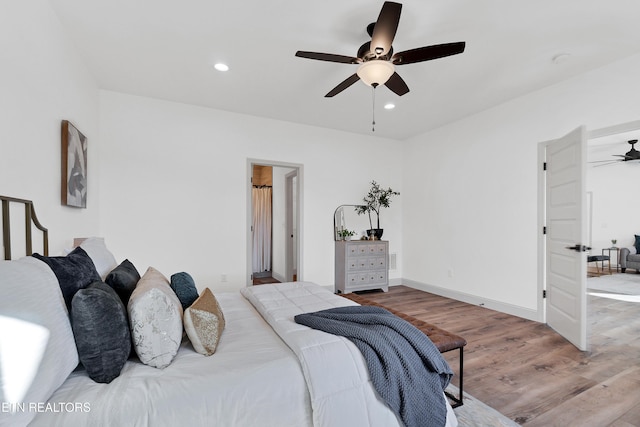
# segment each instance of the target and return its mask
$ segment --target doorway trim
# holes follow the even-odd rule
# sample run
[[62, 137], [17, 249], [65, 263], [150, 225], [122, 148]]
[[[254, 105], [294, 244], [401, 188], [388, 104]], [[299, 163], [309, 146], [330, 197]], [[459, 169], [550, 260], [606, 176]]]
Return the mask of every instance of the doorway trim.
[[304, 238], [303, 233], [303, 181], [304, 178], [303, 173], [304, 166], [302, 164], [252, 158], [247, 158], [246, 171], [246, 265], [246, 281], [245, 286], [253, 286], [252, 275], [253, 271], [252, 262], [252, 214], [252, 171], [254, 165], [289, 168], [294, 169], [297, 176], [296, 196], [297, 200], [296, 207], [297, 231], [297, 281], [303, 280], [303, 267], [302, 263], [303, 255], [303, 242]]
[[[297, 169], [285, 175], [285, 263], [285, 277], [286, 281], [294, 281], [294, 276], [297, 280], [297, 270], [299, 262], [294, 263], [293, 260], [296, 259], [294, 255], [294, 249], [299, 247], [297, 224], [297, 221], [294, 221], [294, 211], [297, 206], [297, 200], [293, 195], [295, 187], [297, 196], [298, 174]], [[293, 185], [294, 177], [296, 181], [296, 186]], [[296, 210], [295, 214], [299, 213]]]

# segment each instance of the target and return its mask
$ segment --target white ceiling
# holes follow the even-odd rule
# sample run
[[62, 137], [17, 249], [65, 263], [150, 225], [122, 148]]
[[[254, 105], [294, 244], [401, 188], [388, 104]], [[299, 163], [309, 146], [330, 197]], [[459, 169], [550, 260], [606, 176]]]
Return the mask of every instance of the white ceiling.
[[[102, 89], [140, 95], [298, 123], [402, 140], [640, 51], [640, 1], [631, 0], [404, 0], [403, 11], [393, 47], [396, 52], [432, 44], [467, 41], [466, 51], [461, 55], [396, 67], [412, 91], [400, 98], [384, 87], [376, 89], [376, 132], [371, 133], [372, 89], [359, 82], [333, 98], [323, 98], [328, 91], [356, 71], [357, 66], [296, 58], [295, 51], [304, 50], [355, 56], [359, 46], [369, 40], [365, 27], [376, 20], [383, 1], [359, 0], [274, 0], [270, 1], [210, 0], [49, 0]], [[213, 62], [226, 62], [231, 69], [223, 74], [211, 67]], [[554, 64], [553, 56], [569, 53], [567, 60]], [[389, 112], [381, 107], [390, 100], [397, 106]]]

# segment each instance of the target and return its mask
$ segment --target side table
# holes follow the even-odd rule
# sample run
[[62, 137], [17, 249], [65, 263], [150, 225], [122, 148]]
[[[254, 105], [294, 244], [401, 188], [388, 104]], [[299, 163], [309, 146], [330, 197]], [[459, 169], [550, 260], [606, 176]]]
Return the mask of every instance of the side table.
[[604, 256], [605, 251], [607, 251], [609, 256], [609, 267], [611, 267], [611, 255], [612, 251], [616, 253], [616, 259], [615, 257], [616, 263], [615, 262], [616, 272], [619, 272], [619, 262], [620, 248], [616, 247], [608, 247], [610, 248], [606, 248], [602, 249], [602, 255]]

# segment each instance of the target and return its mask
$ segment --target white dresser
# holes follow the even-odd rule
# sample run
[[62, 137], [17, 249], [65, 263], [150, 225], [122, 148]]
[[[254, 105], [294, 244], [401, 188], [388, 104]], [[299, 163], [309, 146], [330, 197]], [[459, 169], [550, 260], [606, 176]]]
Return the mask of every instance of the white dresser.
[[354, 241], [335, 241], [335, 292], [348, 293], [355, 291], [374, 289], [381, 289], [386, 292], [388, 291], [388, 241], [377, 241], [358, 240]]

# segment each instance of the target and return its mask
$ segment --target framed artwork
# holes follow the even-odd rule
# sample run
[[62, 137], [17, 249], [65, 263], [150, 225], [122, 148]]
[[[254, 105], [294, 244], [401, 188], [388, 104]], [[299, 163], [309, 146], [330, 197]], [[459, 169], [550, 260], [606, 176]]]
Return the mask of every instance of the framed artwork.
[[61, 128], [61, 157], [62, 163], [61, 184], [61, 201], [63, 205], [82, 208], [86, 208], [87, 194], [87, 138], [72, 124], [68, 120], [63, 120]]

